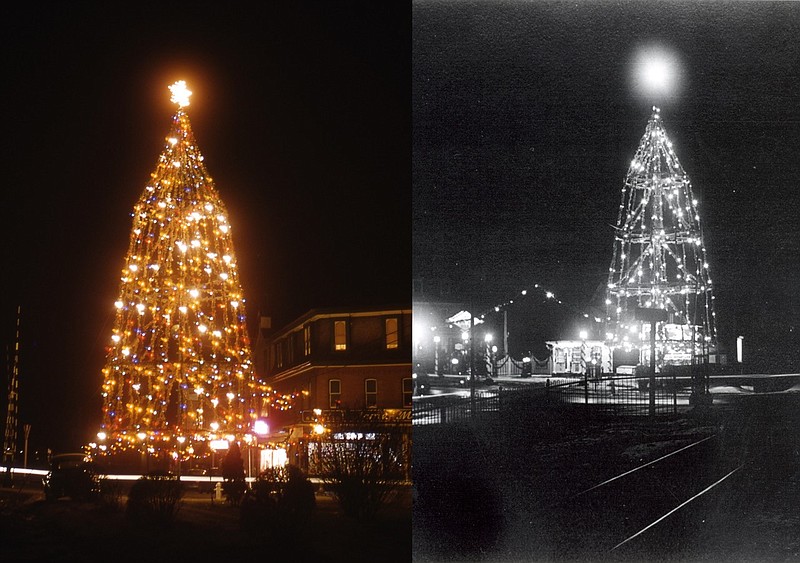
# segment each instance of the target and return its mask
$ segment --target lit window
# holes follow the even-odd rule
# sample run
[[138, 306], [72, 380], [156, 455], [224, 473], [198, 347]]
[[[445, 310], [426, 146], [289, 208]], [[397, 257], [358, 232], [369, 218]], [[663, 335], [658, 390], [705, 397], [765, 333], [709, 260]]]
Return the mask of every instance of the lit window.
[[402, 381], [403, 407], [412, 407], [413, 384], [411, 378], [405, 378]]
[[367, 408], [372, 408], [377, 407], [377, 379], [365, 379], [365, 403]]
[[309, 324], [304, 326], [304, 355], [307, 356], [311, 354], [311, 325]]
[[275, 351], [276, 365], [279, 369], [283, 367], [283, 352], [281, 342], [277, 342], [275, 345]]
[[334, 321], [334, 349], [338, 351], [342, 351], [347, 349], [346, 321]]
[[387, 318], [385, 321], [386, 347], [388, 349], [397, 349], [399, 345], [398, 324], [398, 318]]
[[337, 379], [330, 379], [329, 382], [329, 408], [339, 408], [341, 401], [341, 381]]

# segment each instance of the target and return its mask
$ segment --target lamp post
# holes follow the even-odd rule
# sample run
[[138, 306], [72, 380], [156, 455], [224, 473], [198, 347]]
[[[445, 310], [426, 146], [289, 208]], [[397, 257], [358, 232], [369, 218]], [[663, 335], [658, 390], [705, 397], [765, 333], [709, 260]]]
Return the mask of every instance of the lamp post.
[[141, 462], [143, 473], [147, 473], [149, 459], [147, 453], [147, 447], [145, 443], [146, 436], [148, 435], [144, 432], [137, 433], [137, 438], [140, 440], [142, 448], [142, 455]]
[[439, 362], [439, 349], [441, 338], [438, 334], [433, 339], [435, 344], [434, 355], [434, 371], [437, 376], [441, 375], [441, 372]]
[[469, 356], [470, 360], [469, 364], [470, 382], [470, 408], [471, 418], [475, 417], [476, 400], [475, 393], [475, 376], [474, 353], [474, 344], [473, 339], [475, 324], [474, 314], [470, 311], [470, 328], [468, 333], [463, 333], [462, 337], [466, 334], [465, 341], [469, 341]]
[[493, 371], [493, 367], [491, 347], [491, 343], [493, 339], [493, 335], [489, 333], [484, 335], [485, 349], [485, 362], [487, 374], [487, 377], [490, 377]]
[[181, 473], [182, 457], [182, 447], [186, 440], [186, 436], [178, 436], [176, 439], [179, 444], [178, 448], [177, 471], [178, 479], [180, 480]]
[[582, 342], [581, 345], [581, 356], [580, 363], [581, 367], [581, 371], [585, 376], [587, 373], [587, 363], [588, 349], [587, 344], [588, 332], [585, 330], [580, 330], [579, 336]]
[[[261, 419], [256, 419], [253, 424], [254, 442], [256, 446], [257, 451], [261, 451], [258, 446], [259, 442], [259, 438], [265, 438], [269, 433], [269, 425], [265, 420]], [[259, 473], [261, 468], [260, 463], [261, 462], [257, 462]], [[315, 414], [317, 413], [317, 409], [315, 409]]]
[[589, 399], [588, 378], [587, 355], [587, 347], [586, 340], [588, 337], [588, 332], [585, 330], [580, 330], [579, 336], [582, 342], [581, 346], [580, 365], [581, 372], [583, 373], [584, 379], [584, 395], [585, 403], [588, 407]]

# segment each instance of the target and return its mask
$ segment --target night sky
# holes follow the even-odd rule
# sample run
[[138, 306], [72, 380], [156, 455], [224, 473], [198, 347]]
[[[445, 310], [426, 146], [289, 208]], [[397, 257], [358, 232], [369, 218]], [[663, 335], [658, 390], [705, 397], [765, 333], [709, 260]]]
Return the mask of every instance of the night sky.
[[[153, 171], [176, 108], [169, 100], [168, 85], [183, 78], [194, 93], [188, 113], [208, 170], [229, 213], [253, 338], [259, 314], [270, 315], [278, 328], [314, 307], [410, 305], [410, 188], [411, 181], [410, 44], [411, 6], [404, 3], [339, 2], [217, 3], [184, 5], [135, 3], [125, 11], [110, 9], [106, 2], [44, 4], [5, 11], [0, 36], [3, 84], [2, 170], [2, 288], [0, 330], [4, 351], [13, 346], [17, 306], [21, 304], [20, 424], [32, 424], [31, 449], [73, 450], [93, 437], [101, 421], [101, 376], [131, 225], [130, 213]], [[0, 403], [5, 421], [5, 386]]]
[[[735, 360], [735, 336], [745, 336], [745, 361], [755, 370], [800, 372], [798, 326], [800, 167], [800, 4], [794, 2], [418, 2], [414, 3], [412, 22], [412, 97], [413, 101], [412, 244], [413, 274], [431, 294], [445, 287], [445, 298], [471, 304], [478, 312], [538, 283], [555, 292], [568, 306], [558, 307], [533, 297], [509, 308], [510, 351], [544, 350], [544, 339], [576, 338], [581, 321], [576, 313], [602, 305], [623, 181], [654, 104], [659, 104], [665, 127], [698, 199], [714, 286], [720, 346]], [[677, 92], [654, 100], [638, 96], [632, 85], [637, 49], [654, 44], [673, 49], [681, 61]]]

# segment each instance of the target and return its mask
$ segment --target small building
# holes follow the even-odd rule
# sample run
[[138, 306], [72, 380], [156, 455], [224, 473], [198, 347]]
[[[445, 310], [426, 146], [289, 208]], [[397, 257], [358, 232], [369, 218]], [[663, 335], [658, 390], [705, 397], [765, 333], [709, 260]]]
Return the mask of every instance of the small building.
[[612, 351], [602, 340], [558, 340], [556, 341], [547, 341], [546, 345], [550, 349], [549, 370], [552, 375], [565, 374], [582, 375], [588, 371], [592, 372], [609, 374], [613, 372]]

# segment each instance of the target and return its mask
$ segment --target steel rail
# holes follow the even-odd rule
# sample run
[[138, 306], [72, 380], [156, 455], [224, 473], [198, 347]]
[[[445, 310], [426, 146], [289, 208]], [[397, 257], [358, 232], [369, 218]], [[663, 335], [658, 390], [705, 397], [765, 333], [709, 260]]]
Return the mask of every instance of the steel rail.
[[637, 471], [644, 468], [657, 463], [663, 460], [702, 443], [718, 435], [714, 434], [703, 439], [683, 447], [679, 449], [642, 465], [606, 480], [570, 497], [570, 500], [603, 486]]
[[711, 485], [706, 488], [685, 501], [668, 512], [647, 526], [618, 544], [609, 551], [613, 551], [642, 534], [665, 519], [697, 498], [709, 491], [735, 473], [745, 465], [742, 464]]

